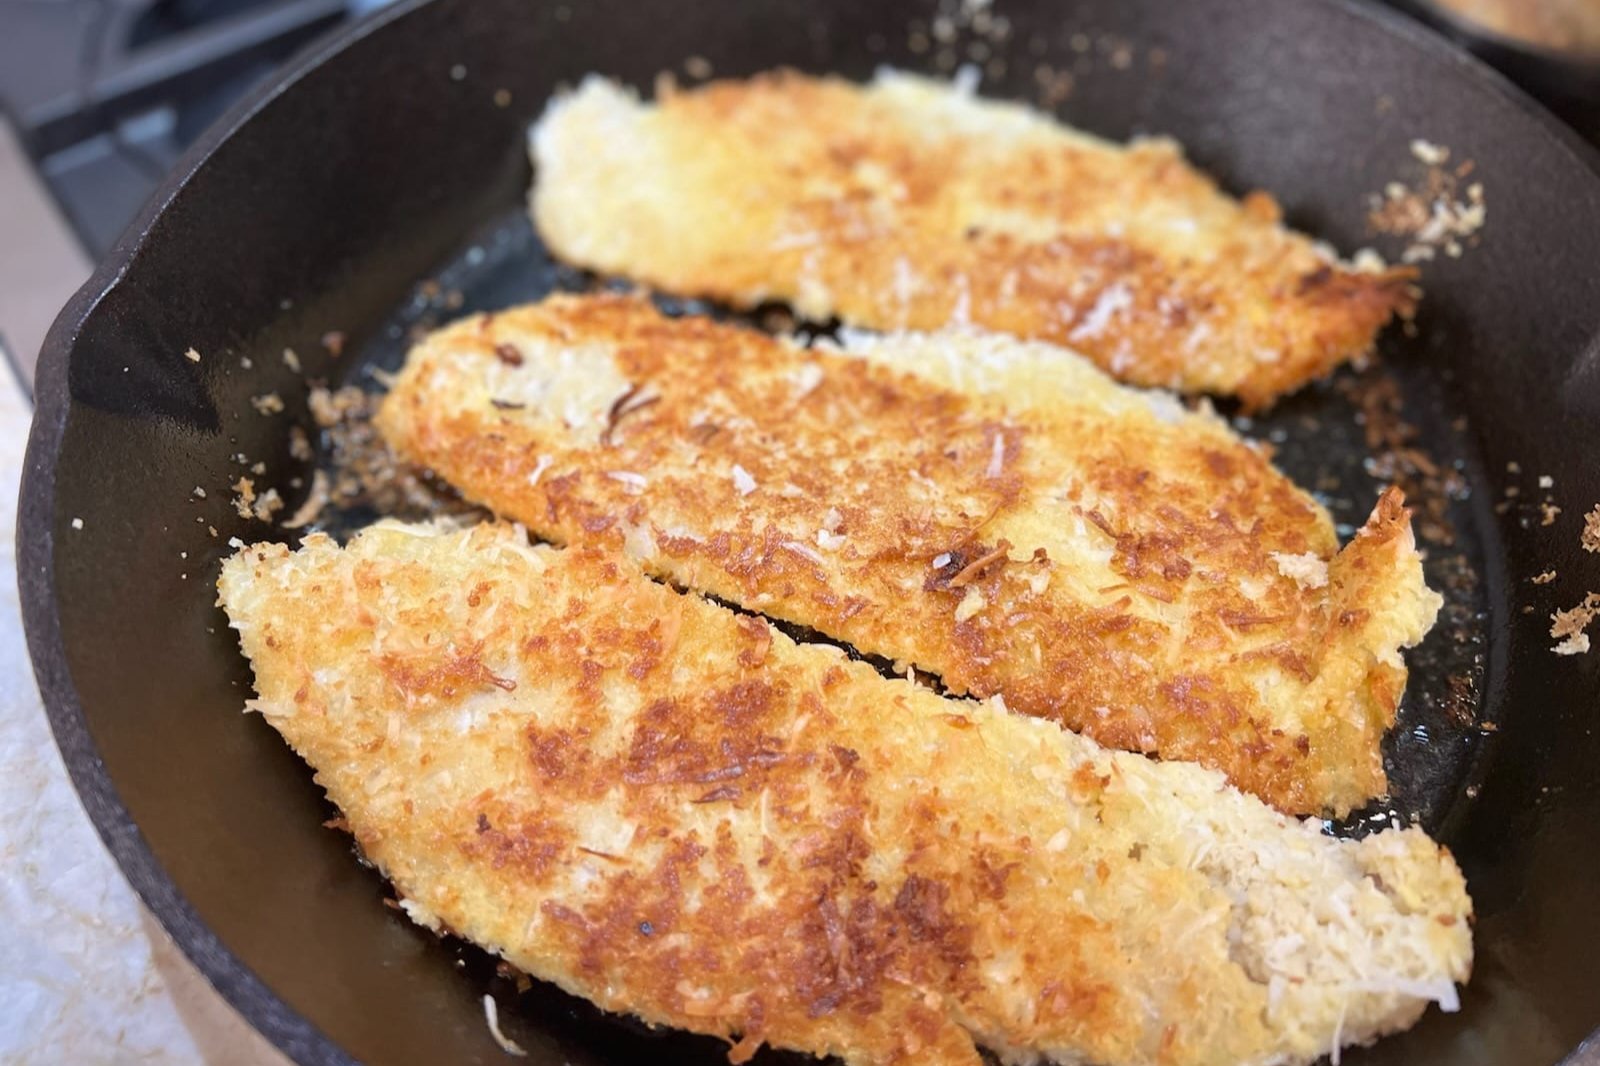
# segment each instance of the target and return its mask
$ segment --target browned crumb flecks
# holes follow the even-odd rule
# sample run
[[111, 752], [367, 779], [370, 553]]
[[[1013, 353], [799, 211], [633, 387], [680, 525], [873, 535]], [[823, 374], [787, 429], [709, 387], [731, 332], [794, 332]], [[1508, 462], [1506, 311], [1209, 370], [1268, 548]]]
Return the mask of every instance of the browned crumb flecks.
[[[314, 517], [329, 506], [348, 508], [368, 507], [384, 515], [413, 518], [465, 513], [476, 509], [424, 470], [396, 458], [372, 424], [381, 397], [352, 385], [333, 390], [319, 386], [309, 391], [308, 406], [314, 421], [325, 437], [331, 474], [315, 478], [306, 506]], [[303, 509], [288, 526], [297, 529], [306, 513]]]
[[1421, 442], [1419, 429], [1406, 419], [1398, 380], [1379, 365], [1337, 379], [1338, 390], [1358, 409], [1373, 476], [1402, 489], [1410, 506], [1416, 510], [1415, 523], [1417, 534], [1424, 542], [1441, 547], [1453, 547], [1457, 534], [1449, 515], [1450, 501], [1466, 488], [1461, 472], [1435, 461]]
[[[1556, 641], [1552, 649], [1556, 654], [1569, 656], [1588, 653], [1592, 644], [1587, 629], [1600, 614], [1600, 593], [1590, 592], [1577, 604], [1570, 608], [1557, 610], [1551, 614], [1550, 637]], [[1587, 552], [1600, 552], [1600, 505], [1597, 505], [1584, 516], [1584, 526], [1580, 534], [1580, 547]], [[1532, 579], [1535, 584], [1544, 584], [1555, 579], [1555, 571], [1548, 571]]]
[[1368, 223], [1373, 232], [1405, 238], [1409, 242], [1400, 257], [1406, 264], [1430, 261], [1440, 254], [1458, 259], [1467, 248], [1477, 244], [1486, 218], [1486, 203], [1482, 183], [1468, 180], [1476, 167], [1471, 160], [1450, 164], [1451, 150], [1420, 139], [1412, 143], [1412, 155], [1427, 168], [1415, 187], [1394, 180], [1371, 198]]
[[1196, 1066], [1269, 1061], [1295, 1066], [1412, 1023], [1431, 998], [1451, 1004], [1471, 965], [1470, 903], [1455, 863], [1417, 828], [1340, 841], [1284, 817], [1196, 765], [1114, 753], [1053, 725], [883, 678], [829, 646], [798, 646], [766, 625], [647, 580], [632, 563], [608, 552], [530, 548], [521, 530], [495, 523], [452, 534], [389, 523], [362, 532], [346, 549], [315, 535], [297, 553], [277, 544], [245, 548], [225, 563], [219, 590], [256, 673], [257, 709], [313, 767], [365, 854], [392, 880], [406, 914], [430, 928], [455, 932], [604, 1009], [729, 1040], [737, 1063], [766, 1043], [864, 1066], [980, 1066], [979, 1045], [1016, 1057], [1123, 1066]]
[[1572, 655], [1586, 653], [1590, 648], [1590, 639], [1586, 629], [1600, 613], [1600, 593], [1591, 592], [1578, 604], [1571, 608], [1555, 611], [1551, 616], [1550, 636], [1558, 642], [1552, 649], [1561, 655]]
[[783, 72], [669, 93], [650, 107], [598, 77], [553, 103], [536, 129], [533, 212], [543, 238], [557, 255], [583, 266], [633, 277], [670, 292], [718, 298], [747, 306], [782, 299], [807, 317], [883, 329], [931, 329], [966, 323], [1074, 348], [1117, 377], [1132, 383], [1235, 395], [1262, 406], [1367, 350], [1390, 318], [1410, 315], [1416, 299], [1412, 269], [1347, 265], [1282, 226], [1278, 205], [1263, 192], [1234, 201], [1185, 161], [1174, 141], [1155, 138], [1120, 147], [1072, 130], [1021, 106], [980, 100], [956, 86], [886, 71], [868, 85]]
[[969, 332], [853, 340], [849, 351], [811, 350], [699, 318], [665, 319], [641, 299], [556, 297], [541, 304], [463, 320], [415, 348], [378, 418], [398, 454], [437, 473], [467, 496], [557, 542], [623, 549], [669, 579], [933, 673], [954, 693], [1001, 694], [1013, 709], [1061, 722], [1111, 746], [1204, 762], [1288, 812], [1348, 811], [1387, 789], [1377, 743], [1393, 718], [1407, 675], [1398, 651], [1426, 633], [1440, 601], [1425, 586], [1401, 495], [1389, 492], [1354, 542], [1340, 553], [1328, 515], [1214, 416], [1188, 412], [1170, 397], [1126, 390], [1062, 350]]

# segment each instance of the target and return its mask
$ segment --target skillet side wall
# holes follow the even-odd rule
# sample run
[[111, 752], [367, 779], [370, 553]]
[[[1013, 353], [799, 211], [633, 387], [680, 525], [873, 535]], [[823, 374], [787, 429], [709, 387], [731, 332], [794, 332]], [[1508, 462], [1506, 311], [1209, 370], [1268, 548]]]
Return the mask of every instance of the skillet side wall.
[[[515, 205], [524, 194], [523, 129], [555, 86], [599, 69], [640, 85], [695, 54], [726, 75], [786, 64], [864, 77], [878, 63], [927, 68], [907, 47], [907, 22], [932, 18], [931, 5], [600, 3], [534, 7], [511, 0], [438, 0], [389, 14], [325, 62], [303, 61], [296, 83], [187, 165], [58, 322], [45, 350], [18, 537], [30, 644], [60, 744], [100, 831], [156, 914], [238, 1007], [301, 1061], [395, 1063], [504, 1062], [482, 1023], [482, 976], [383, 906], [379, 881], [352, 861], [346, 837], [317, 827], [329, 815], [305, 769], [258, 718], [239, 716], [250, 674], [213, 603], [213, 580], [228, 539], [275, 535], [233, 513], [230, 485], [242, 475], [283, 491], [302, 470], [288, 455], [287, 426], [304, 419], [304, 377], [342, 378], [373, 330], [473, 227]], [[1416, 1031], [1344, 1060], [1369, 1064], [1553, 1062], [1600, 1018], [1592, 886], [1600, 880], [1600, 788], [1592, 777], [1597, 659], [1556, 659], [1548, 650], [1546, 614], [1600, 586], [1600, 561], [1576, 550], [1582, 512], [1600, 500], [1600, 469], [1584, 453], [1600, 426], [1599, 182], [1587, 154], [1476, 65], [1379, 18], [1334, 4], [1275, 0], [1105, 1], [1072, 5], [1010, 4], [1009, 70], [985, 91], [1032, 98], [1036, 64], [1084, 65], [1060, 114], [1105, 136], [1171, 132], [1234, 192], [1259, 184], [1278, 193], [1292, 221], [1351, 249], [1366, 243], [1366, 195], [1418, 174], [1408, 143], [1423, 136], [1475, 161], [1490, 205], [1482, 246], [1428, 266], [1420, 340], [1388, 345], [1398, 367], [1440, 366], [1482, 458], [1472, 506], [1488, 593], [1489, 662], [1480, 715], [1499, 724], [1471, 767], [1478, 794], [1441, 811], [1438, 830], [1466, 868], [1478, 906], [1479, 973], [1458, 1016], [1431, 1014]], [[548, 993], [530, 998], [504, 1026], [541, 1063], [716, 1061], [718, 1044], [594, 1023], [587, 1008]], [[1554, 478], [1565, 513], [1549, 530], [1491, 512], [1510, 462]], [[1126, 68], [1096, 45], [1084, 60], [1071, 44], [1076, 34], [1137, 45]], [[315, 341], [330, 329], [352, 338], [343, 364]], [[260, 415], [250, 400], [275, 393], [288, 409]], [[1553, 567], [1558, 581], [1534, 588], [1527, 578]], [[305, 377], [285, 366], [285, 346], [299, 353]]]

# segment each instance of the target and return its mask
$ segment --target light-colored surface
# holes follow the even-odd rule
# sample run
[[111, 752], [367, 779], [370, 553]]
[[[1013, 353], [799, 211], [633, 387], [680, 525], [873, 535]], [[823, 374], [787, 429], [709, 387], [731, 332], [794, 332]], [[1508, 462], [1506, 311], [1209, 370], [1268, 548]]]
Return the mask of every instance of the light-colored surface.
[[90, 264], [74, 236], [38, 180], [10, 125], [0, 118], [0, 337], [30, 384], [39, 348], [55, 315], [90, 272]]
[[44, 716], [24, 644], [17, 593], [13, 536], [18, 485], [30, 413], [7, 369], [0, 365], [0, 599], [0, 930], [0, 1062], [12, 1065], [71, 1063], [75, 1066], [224, 1063], [245, 1066], [286, 1066], [286, 1061], [253, 1032], [188, 963], [137, 900], [91, 826], [71, 786]]

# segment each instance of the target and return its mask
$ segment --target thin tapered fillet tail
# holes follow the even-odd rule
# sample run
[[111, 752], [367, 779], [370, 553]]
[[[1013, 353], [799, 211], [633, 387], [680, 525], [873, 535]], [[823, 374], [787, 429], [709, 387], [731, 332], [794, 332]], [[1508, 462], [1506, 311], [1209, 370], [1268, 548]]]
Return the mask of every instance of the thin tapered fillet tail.
[[1048, 722], [882, 677], [829, 645], [797, 645], [765, 623], [655, 582], [620, 553], [530, 546], [522, 528], [498, 523], [455, 532], [380, 523], [341, 548], [328, 538], [242, 548], [222, 566], [220, 597], [256, 674], [251, 704], [311, 766], [366, 855], [392, 881], [412, 919], [477, 942], [533, 976], [643, 1021], [727, 1038], [736, 1063], [765, 1043], [871, 1066], [907, 1063], [977, 1065], [979, 1046], [1011, 1059], [1127, 1066], [1293, 1065], [1412, 1024], [1432, 999], [1450, 1010], [1471, 965], [1470, 902], [1450, 855], [1415, 828], [1341, 841], [1275, 811], [1200, 766], [1113, 752]]
[[541, 236], [557, 256], [588, 268], [630, 277], [668, 291], [748, 305], [781, 299], [804, 316], [881, 330], [926, 330], [963, 323], [1074, 347], [1103, 369], [1132, 384], [1234, 395], [1260, 407], [1368, 351], [1386, 322], [1412, 313], [1417, 297], [1413, 269], [1386, 267], [1369, 252], [1352, 264], [1282, 225], [1275, 201], [1260, 192], [1235, 201], [1185, 161], [1176, 143], [1159, 137], [1121, 146], [1081, 133], [1021, 105], [981, 99], [967, 87], [885, 70], [866, 85], [784, 71], [665, 94], [652, 104], [597, 76], [552, 102], [530, 136], [536, 176], [530, 206]]
[[845, 336], [840, 346], [810, 348], [699, 318], [666, 319], [643, 301], [621, 297], [562, 297], [452, 324], [415, 347], [379, 414], [379, 429], [403, 457], [432, 469], [471, 499], [555, 542], [623, 550], [663, 578], [932, 673], [953, 693], [1003, 697], [1012, 710], [1060, 722], [1111, 747], [1203, 762], [1288, 813], [1344, 813], [1387, 791], [1378, 745], [1405, 687], [1401, 649], [1420, 641], [1437, 614], [1398, 494], [1389, 495], [1366, 530], [1341, 553], [1328, 514], [1218, 418], [1161, 394], [1120, 386], [1070, 351], [984, 332]]

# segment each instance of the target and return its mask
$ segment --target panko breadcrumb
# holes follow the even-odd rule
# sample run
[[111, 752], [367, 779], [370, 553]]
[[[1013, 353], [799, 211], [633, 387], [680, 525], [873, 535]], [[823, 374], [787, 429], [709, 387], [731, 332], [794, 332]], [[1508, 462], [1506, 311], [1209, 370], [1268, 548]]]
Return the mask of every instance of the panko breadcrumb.
[[1279, 206], [1263, 192], [1235, 201], [1185, 161], [1176, 143], [1157, 137], [1121, 147], [1071, 129], [1020, 105], [977, 99], [968, 87], [885, 70], [866, 86], [786, 71], [667, 93], [650, 106], [598, 76], [553, 101], [531, 135], [536, 177], [531, 208], [542, 238], [559, 257], [589, 268], [632, 277], [668, 291], [752, 305], [781, 299], [807, 317], [881, 329], [931, 329], [965, 323], [1075, 347], [1108, 372], [1131, 383], [1236, 395], [1262, 406], [1369, 349], [1385, 322], [1414, 308], [1413, 272], [1367, 258], [1360, 266], [1339, 260], [1281, 224]]
[[1590, 638], [1586, 631], [1588, 627], [1600, 613], [1600, 593], [1591, 592], [1574, 607], [1555, 611], [1551, 616], [1550, 636], [1557, 641], [1552, 650], [1558, 655], [1574, 655], [1587, 653], [1590, 648]]
[[978, 332], [845, 338], [844, 348], [809, 348], [700, 318], [667, 319], [639, 298], [574, 296], [460, 321], [416, 346], [378, 415], [378, 427], [401, 457], [434, 471], [469, 498], [558, 542], [622, 549], [665, 578], [935, 674], [952, 693], [1001, 694], [1014, 710], [1056, 720], [1114, 747], [1200, 761], [1290, 813], [1346, 812], [1387, 790], [1378, 742], [1394, 717], [1407, 675], [1399, 652], [1426, 634], [1441, 601], [1426, 586], [1400, 494], [1389, 492], [1354, 541], [1340, 553], [1329, 516], [1211, 413], [1188, 411], [1171, 396], [1122, 388], [1069, 351]]
[[280, 394], [273, 392], [250, 397], [250, 403], [260, 415], [267, 416], [281, 413], [286, 409]]
[[865, 1065], [980, 1066], [979, 1046], [1009, 1061], [1179, 1066], [1293, 1065], [1412, 1024], [1432, 999], [1453, 1010], [1471, 963], [1470, 903], [1451, 857], [1415, 828], [1340, 841], [1277, 813], [1201, 767], [1114, 753], [1049, 723], [884, 678], [830, 646], [795, 644], [763, 623], [647, 580], [629, 560], [603, 552], [530, 548], [520, 528], [490, 524], [454, 534], [382, 523], [343, 548], [316, 534], [297, 552], [276, 543], [243, 548], [223, 565], [220, 597], [256, 671], [256, 709], [311, 764], [366, 856], [392, 880], [406, 914], [425, 926], [461, 935], [604, 1009], [730, 1040], [735, 1063], [767, 1044]]

